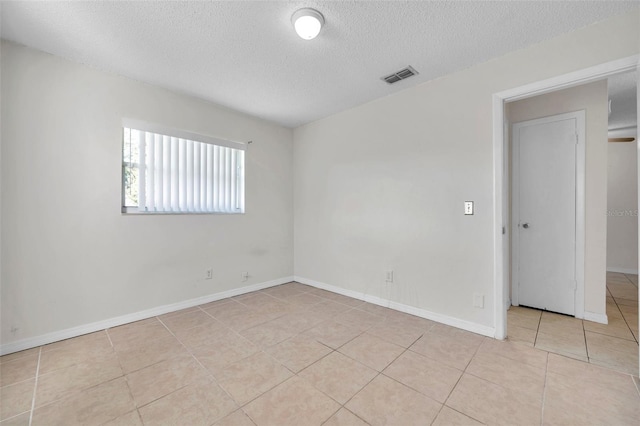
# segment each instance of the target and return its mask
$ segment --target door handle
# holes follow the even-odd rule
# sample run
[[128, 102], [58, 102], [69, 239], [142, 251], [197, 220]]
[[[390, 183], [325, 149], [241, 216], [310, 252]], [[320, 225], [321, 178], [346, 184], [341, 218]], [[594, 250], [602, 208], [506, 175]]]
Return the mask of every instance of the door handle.
[[522, 226], [523, 228], [528, 229], [529, 227], [529, 223], [524, 223]]

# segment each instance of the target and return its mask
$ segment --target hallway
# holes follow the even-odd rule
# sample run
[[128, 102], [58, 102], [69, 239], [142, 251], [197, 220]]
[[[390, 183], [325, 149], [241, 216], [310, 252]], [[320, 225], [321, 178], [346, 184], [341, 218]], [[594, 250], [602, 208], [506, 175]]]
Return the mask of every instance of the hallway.
[[529, 308], [512, 306], [508, 312], [508, 340], [517, 341], [544, 350], [638, 376], [638, 275], [607, 272], [607, 313], [609, 324], [602, 324]]

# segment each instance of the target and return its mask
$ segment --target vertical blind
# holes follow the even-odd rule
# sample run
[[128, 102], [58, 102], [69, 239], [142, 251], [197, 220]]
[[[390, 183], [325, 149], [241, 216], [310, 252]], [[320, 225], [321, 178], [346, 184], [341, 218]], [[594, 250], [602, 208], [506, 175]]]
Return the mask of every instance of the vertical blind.
[[139, 161], [123, 161], [131, 167], [138, 165], [137, 186], [137, 209], [141, 212], [201, 213], [244, 213], [244, 144], [201, 136], [197, 139], [179, 136], [199, 136], [182, 132], [175, 132], [171, 135], [125, 126], [125, 148], [129, 137], [129, 152], [136, 152]]

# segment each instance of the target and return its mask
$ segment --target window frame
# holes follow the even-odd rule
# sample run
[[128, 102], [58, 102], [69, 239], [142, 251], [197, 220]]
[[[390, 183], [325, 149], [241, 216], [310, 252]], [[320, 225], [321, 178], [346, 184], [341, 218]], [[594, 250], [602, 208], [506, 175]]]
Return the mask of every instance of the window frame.
[[[246, 151], [250, 142], [240, 142], [209, 136], [135, 119], [123, 118], [121, 127], [122, 131], [121, 162], [121, 213], [128, 215], [242, 215], [246, 213], [246, 207], [244, 198], [246, 185]], [[125, 173], [125, 167], [134, 167], [138, 169], [138, 179], [140, 179], [140, 163], [125, 161], [124, 151], [125, 141], [125, 129], [147, 132], [180, 139], [189, 140], [195, 142], [234, 149], [245, 152], [243, 158], [241, 170], [242, 174], [237, 177], [242, 180], [242, 194], [243, 198], [241, 211], [225, 212], [217, 211], [213, 212], [207, 211], [155, 211], [141, 210], [139, 206], [126, 206]]]

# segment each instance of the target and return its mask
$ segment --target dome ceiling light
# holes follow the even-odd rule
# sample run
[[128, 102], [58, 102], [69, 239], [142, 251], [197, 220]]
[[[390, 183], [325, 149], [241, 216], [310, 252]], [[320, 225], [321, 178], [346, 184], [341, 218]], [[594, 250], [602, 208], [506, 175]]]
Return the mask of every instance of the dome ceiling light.
[[303, 39], [310, 40], [316, 37], [324, 24], [324, 18], [322, 14], [314, 9], [304, 8], [295, 12], [292, 16], [291, 20], [297, 34]]

